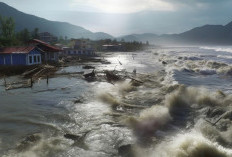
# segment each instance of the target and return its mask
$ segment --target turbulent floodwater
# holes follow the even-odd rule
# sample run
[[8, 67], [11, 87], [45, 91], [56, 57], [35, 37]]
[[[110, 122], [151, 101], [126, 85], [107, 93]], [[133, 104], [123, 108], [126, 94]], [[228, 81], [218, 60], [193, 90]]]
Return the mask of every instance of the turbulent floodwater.
[[[37, 81], [32, 89], [21, 89], [5, 91], [3, 86], [0, 86], [0, 156], [9, 157], [107, 157], [129, 156], [140, 157], [232, 157], [232, 58], [231, 47], [175, 47], [151, 49], [151, 51], [131, 53], [108, 53], [103, 56], [112, 64], [91, 64], [96, 67], [96, 71], [109, 70], [119, 70], [121, 75], [132, 77], [140, 82], [127, 79], [123, 82], [112, 84], [105, 81], [88, 82], [75, 75], [50, 78], [48, 86], [45, 79]], [[77, 72], [83, 70], [81, 66], [64, 67], [58, 72]], [[21, 78], [19, 77], [11, 77], [6, 80], [12, 82]], [[135, 68], [137, 72], [136, 76], [132, 72]], [[3, 80], [0, 80], [0, 85], [4, 84]]]

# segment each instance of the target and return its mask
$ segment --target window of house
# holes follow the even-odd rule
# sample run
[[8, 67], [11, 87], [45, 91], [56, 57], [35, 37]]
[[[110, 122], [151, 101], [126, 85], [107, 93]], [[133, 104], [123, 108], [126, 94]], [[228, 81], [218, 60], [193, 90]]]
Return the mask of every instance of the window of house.
[[37, 63], [37, 56], [34, 56], [34, 63]]
[[29, 56], [29, 64], [32, 64], [32, 56]]
[[51, 59], [55, 59], [55, 53], [51, 53]]
[[37, 56], [37, 60], [39, 64], [40, 62], [40, 56]]

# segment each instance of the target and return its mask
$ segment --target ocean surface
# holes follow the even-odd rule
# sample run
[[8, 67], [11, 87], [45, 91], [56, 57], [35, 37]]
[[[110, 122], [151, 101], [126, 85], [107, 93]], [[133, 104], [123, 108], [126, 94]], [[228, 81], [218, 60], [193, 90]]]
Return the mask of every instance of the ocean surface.
[[[61, 76], [50, 78], [48, 85], [44, 79], [37, 80], [32, 88], [28, 88], [5, 91], [4, 80], [0, 78], [0, 156], [7, 157], [122, 157], [130, 156], [139, 157], [232, 157], [232, 47], [166, 47], [164, 48], [156, 48], [141, 52], [118, 52], [101, 54], [112, 64], [89, 63], [89, 65], [95, 66], [95, 70], [101, 79], [97, 81], [89, 82], [78, 75]], [[125, 77], [124, 81], [116, 83], [108, 83], [102, 75], [104, 70], [113, 70], [120, 71], [120, 75]], [[60, 69], [57, 73], [69, 72], [90, 71], [82, 69], [82, 66], [71, 66]], [[19, 76], [6, 78], [7, 83], [23, 79]], [[132, 73], [136, 68], [136, 74]], [[133, 82], [130, 78], [135, 78]]]

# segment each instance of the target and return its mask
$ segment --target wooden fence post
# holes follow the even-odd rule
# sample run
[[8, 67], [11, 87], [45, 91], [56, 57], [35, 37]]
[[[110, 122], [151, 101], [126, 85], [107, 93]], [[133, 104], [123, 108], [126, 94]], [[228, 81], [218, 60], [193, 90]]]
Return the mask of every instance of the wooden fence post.
[[49, 76], [47, 74], [47, 85], [49, 82]]
[[32, 89], [33, 85], [33, 80], [31, 76], [30, 82], [30, 86]]
[[4, 85], [6, 88], [7, 85], [5, 75], [4, 76]]

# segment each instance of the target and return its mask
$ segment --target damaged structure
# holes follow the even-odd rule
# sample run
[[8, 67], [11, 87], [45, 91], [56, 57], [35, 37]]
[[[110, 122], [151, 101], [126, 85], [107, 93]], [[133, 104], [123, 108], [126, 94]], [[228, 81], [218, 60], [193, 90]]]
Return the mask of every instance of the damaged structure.
[[76, 56], [74, 55], [81, 56], [94, 56], [96, 55], [93, 48], [91, 43], [90, 40], [86, 39], [73, 39], [72, 42], [73, 42], [73, 46], [69, 48], [69, 47], [64, 48], [63, 51], [62, 55], [67, 56], [67, 55]]
[[8, 65], [6, 66], [13, 65], [33, 65], [40, 64], [42, 63], [41, 58], [41, 54], [44, 53], [42, 50], [35, 46], [28, 46], [26, 47], [9, 47], [0, 49], [0, 65]]
[[33, 65], [51, 62], [57, 62], [59, 58], [59, 54], [62, 50], [59, 48], [46, 43], [40, 40], [34, 39], [30, 41], [29, 42], [28, 46], [12, 47], [10, 47], [0, 48], [0, 65], [14, 66], [15, 65]]
[[62, 52], [62, 49], [59, 48], [51, 45], [47, 43], [37, 39], [34, 39], [29, 42], [29, 45], [38, 47], [38, 48], [42, 50], [41, 56], [42, 60], [43, 63], [52, 62], [56, 62], [58, 61], [60, 52]]

